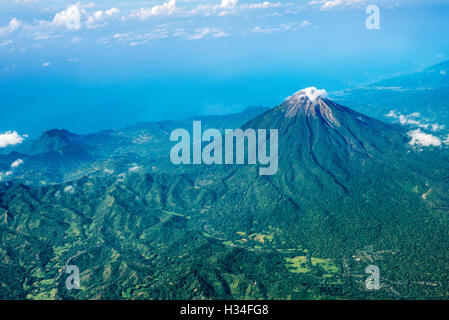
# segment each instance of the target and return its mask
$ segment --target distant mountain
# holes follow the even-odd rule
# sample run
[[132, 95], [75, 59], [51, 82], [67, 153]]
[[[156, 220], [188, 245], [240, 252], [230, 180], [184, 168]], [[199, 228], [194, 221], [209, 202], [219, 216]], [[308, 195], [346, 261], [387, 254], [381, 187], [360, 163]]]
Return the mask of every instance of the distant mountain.
[[7, 176], [8, 180], [18, 177], [27, 184], [36, 185], [60, 182], [75, 179], [96, 171], [103, 171], [128, 170], [129, 166], [138, 162], [145, 166], [154, 167], [157, 161], [159, 169], [161, 163], [170, 164], [169, 157], [169, 138], [170, 132], [177, 128], [192, 129], [192, 121], [195, 119], [203, 122], [203, 128], [211, 127], [220, 129], [231, 128], [237, 128], [254, 117], [268, 110], [264, 107], [249, 107], [241, 112], [233, 114], [214, 116], [198, 116], [183, 120], [171, 121], [143, 122], [126, 128], [115, 130], [107, 130], [85, 135], [75, 134], [66, 130], [54, 129], [45, 132], [36, 139], [29, 139], [19, 146], [10, 147], [0, 155], [0, 170], [8, 170], [12, 162], [18, 159], [25, 160], [13, 175]]
[[53, 129], [45, 132], [40, 136], [40, 138], [34, 141], [27, 146], [25, 146], [26, 153], [30, 155], [34, 155], [58, 151], [74, 146], [81, 137], [66, 130]]
[[[441, 137], [447, 137], [449, 133], [449, 114], [448, 110], [449, 100], [449, 60], [418, 72], [391, 78], [364, 87], [346, 90], [343, 92], [334, 94], [334, 98], [339, 102], [349, 106], [366, 114], [386, 121], [401, 122], [405, 125], [417, 128], [428, 129]], [[416, 115], [414, 121], [407, 121], [407, 116]]]
[[379, 87], [392, 87], [413, 89], [449, 87], [449, 61], [443, 62], [414, 73], [402, 75], [388, 79], [383, 80], [376, 83], [372, 86]]

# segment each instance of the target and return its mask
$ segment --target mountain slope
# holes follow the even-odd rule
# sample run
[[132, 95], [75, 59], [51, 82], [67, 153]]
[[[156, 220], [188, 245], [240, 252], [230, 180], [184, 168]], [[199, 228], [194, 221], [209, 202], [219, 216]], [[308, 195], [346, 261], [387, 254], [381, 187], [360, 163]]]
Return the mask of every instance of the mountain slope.
[[[405, 284], [409, 281], [418, 283], [429, 279], [430, 274], [441, 274], [449, 257], [442, 248], [449, 242], [447, 210], [435, 210], [436, 203], [425, 195], [430, 191], [447, 195], [444, 176], [449, 164], [446, 150], [432, 148], [419, 152], [409, 145], [410, 138], [403, 128], [367, 117], [322, 97], [312, 98], [304, 91], [300, 91], [276, 108], [247, 123], [244, 128], [279, 128], [279, 173], [273, 176], [258, 177], [256, 168], [248, 166], [240, 169], [230, 169], [230, 173], [226, 180], [211, 186], [212, 190], [220, 190], [224, 195], [218, 195], [213, 207], [207, 210], [207, 215], [192, 217], [193, 222], [207, 229], [212, 229], [221, 237], [239, 241], [241, 233], [270, 235], [277, 247], [286, 250], [306, 247], [313, 256], [336, 259], [344, 266], [361, 252], [370, 251], [395, 253], [380, 257], [388, 270], [384, 271], [399, 283], [405, 295], [415, 290], [423, 295], [426, 288], [418, 285], [407, 291]], [[418, 265], [415, 269], [400, 275], [391, 270], [398, 268], [397, 262]], [[428, 261], [420, 259], [423, 255], [428, 256], [430, 251], [433, 258]], [[439, 283], [446, 281], [446, 276], [440, 276]]]
[[[153, 299], [208, 299], [213, 298], [284, 299], [365, 298], [447, 298], [449, 293], [445, 287], [449, 272], [447, 245], [449, 241], [449, 155], [445, 147], [419, 150], [409, 144], [410, 138], [402, 127], [384, 123], [361, 114], [327, 99], [325, 91], [309, 88], [298, 92], [274, 109], [269, 110], [246, 123], [243, 128], [279, 129], [279, 172], [272, 176], [260, 176], [256, 166], [192, 166], [187, 168], [167, 165], [164, 172], [145, 167], [129, 170], [129, 161], [140, 161], [121, 151], [114, 154], [118, 162], [108, 170], [84, 171], [83, 178], [35, 189], [15, 182], [0, 184], [0, 259], [9, 262], [0, 267], [7, 280], [1, 283], [0, 296], [16, 298]], [[67, 260], [83, 269], [81, 282], [84, 290], [69, 293], [58, 279]], [[380, 266], [383, 286], [378, 292], [367, 292], [364, 287], [365, 267], [374, 264]], [[135, 137], [150, 127], [168, 128], [166, 123], [140, 125], [111, 135]], [[171, 144], [160, 144], [161, 156], [168, 156]], [[138, 158], [141, 140], [128, 149]]]

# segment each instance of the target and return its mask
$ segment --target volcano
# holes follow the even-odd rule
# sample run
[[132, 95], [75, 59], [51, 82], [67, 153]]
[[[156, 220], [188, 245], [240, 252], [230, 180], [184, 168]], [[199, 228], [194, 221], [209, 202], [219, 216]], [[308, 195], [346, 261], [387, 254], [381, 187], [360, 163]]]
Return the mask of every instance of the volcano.
[[378, 164], [388, 162], [391, 156], [403, 158], [409, 149], [407, 143], [410, 139], [401, 127], [385, 123], [328, 100], [326, 92], [312, 87], [299, 91], [287, 99], [279, 106], [246, 124], [246, 128], [274, 128], [279, 130], [279, 136], [280, 144], [279, 148], [280, 176], [286, 176], [286, 181], [292, 181], [295, 188], [316, 183], [323, 187], [332, 184], [342, 191], [348, 192], [347, 184], [353, 177], [358, 176], [371, 164]]
[[277, 230], [279, 243], [309, 248], [327, 256], [331, 253], [344, 255], [358, 248], [380, 242], [385, 244], [408, 231], [413, 233], [417, 239], [427, 238], [432, 231], [416, 230], [414, 226], [426, 226], [425, 219], [434, 219], [429, 213], [428, 204], [421, 198], [431, 183], [439, 184], [434, 179], [434, 167], [428, 165], [427, 155], [438, 156], [439, 149], [430, 149], [422, 153], [415, 151], [409, 144], [410, 138], [402, 127], [386, 123], [364, 115], [330, 100], [325, 91], [314, 88], [307, 88], [297, 92], [277, 107], [248, 122], [243, 128], [266, 129], [279, 129], [279, 172], [271, 177], [259, 177], [255, 169], [250, 167], [231, 168], [228, 176], [216, 186], [214, 190], [223, 191], [206, 216], [196, 216], [197, 223], [222, 233], [224, 237], [236, 238], [236, 232], [263, 233], [269, 230]]

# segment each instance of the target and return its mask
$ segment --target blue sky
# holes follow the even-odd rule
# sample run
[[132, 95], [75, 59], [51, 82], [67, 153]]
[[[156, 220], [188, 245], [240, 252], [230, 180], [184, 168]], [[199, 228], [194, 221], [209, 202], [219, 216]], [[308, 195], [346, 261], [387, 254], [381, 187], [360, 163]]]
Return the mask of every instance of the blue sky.
[[[24, 134], [36, 135], [44, 129], [63, 128], [78, 132], [89, 132], [101, 129], [120, 127], [140, 121], [186, 117], [196, 114], [214, 114], [238, 111], [249, 105], [275, 106], [287, 96], [304, 87], [314, 86], [332, 91], [365, 83], [384, 77], [414, 70], [449, 59], [449, 1], [417, 0], [412, 1], [316, 0], [303, 1], [225, 0], [207, 1], [185, 0], [129, 1], [109, 0], [91, 1], [31, 0], [3, 0], [0, 4], [0, 98], [0, 132], [16, 130]], [[365, 8], [372, 3], [380, 8], [380, 30], [367, 30]]]

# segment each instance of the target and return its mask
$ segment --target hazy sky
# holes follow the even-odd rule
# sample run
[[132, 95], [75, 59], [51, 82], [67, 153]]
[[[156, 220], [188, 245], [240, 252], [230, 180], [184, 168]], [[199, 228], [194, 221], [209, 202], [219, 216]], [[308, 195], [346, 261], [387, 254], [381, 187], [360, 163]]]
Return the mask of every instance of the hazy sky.
[[[387, 76], [414, 70], [449, 59], [449, 1], [416, 0], [412, 1], [317, 0], [309, 1], [218, 0], [214, 1], [179, 0], [135, 1], [103, 0], [96, 1], [26, 0], [1, 0], [0, 5], [0, 131], [15, 130], [33, 135], [48, 128], [66, 128], [79, 133], [128, 125], [139, 121], [178, 118], [195, 114], [213, 114], [237, 111], [249, 105], [274, 106], [302, 87], [315, 86], [330, 91], [358, 85]], [[380, 8], [380, 30], [369, 30], [365, 27], [366, 7], [374, 4]]]

